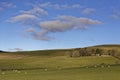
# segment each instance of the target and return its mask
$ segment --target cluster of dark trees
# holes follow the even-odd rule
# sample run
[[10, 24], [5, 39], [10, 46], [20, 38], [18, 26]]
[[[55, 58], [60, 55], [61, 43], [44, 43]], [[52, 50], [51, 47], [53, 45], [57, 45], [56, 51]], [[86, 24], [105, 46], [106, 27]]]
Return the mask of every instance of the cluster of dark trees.
[[65, 54], [70, 57], [75, 57], [88, 56], [95, 56], [108, 55], [114, 56], [116, 52], [117, 51], [113, 49], [107, 50], [99, 48], [76, 48], [78, 49], [74, 49], [70, 51], [65, 52], [67, 53]]

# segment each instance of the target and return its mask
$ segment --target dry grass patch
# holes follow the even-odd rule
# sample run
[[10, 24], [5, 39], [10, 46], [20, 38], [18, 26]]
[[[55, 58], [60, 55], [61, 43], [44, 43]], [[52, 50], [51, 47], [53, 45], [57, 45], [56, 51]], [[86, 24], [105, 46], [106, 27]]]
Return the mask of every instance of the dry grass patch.
[[0, 59], [20, 59], [25, 57], [27, 56], [21, 55], [14, 55], [4, 54], [0, 54]]

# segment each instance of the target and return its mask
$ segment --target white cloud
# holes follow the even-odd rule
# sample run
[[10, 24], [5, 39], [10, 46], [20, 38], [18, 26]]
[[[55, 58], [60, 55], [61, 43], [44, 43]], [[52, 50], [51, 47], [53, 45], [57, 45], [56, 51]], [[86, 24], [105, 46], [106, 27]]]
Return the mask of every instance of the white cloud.
[[91, 8], [85, 8], [82, 12], [82, 14], [89, 14], [95, 11], [95, 9]]
[[114, 14], [110, 16], [112, 19], [120, 19], [120, 15]]
[[0, 2], [0, 11], [7, 10], [5, 9], [11, 8], [15, 8], [16, 6], [14, 4], [6, 2]]
[[11, 49], [8, 50], [12, 51], [23, 51], [23, 49], [19, 48], [15, 48]]
[[75, 25], [74, 24], [67, 22], [65, 22], [60, 20], [57, 20], [53, 21], [49, 21], [41, 22], [39, 26], [44, 29], [51, 32], [60, 32], [65, 31], [71, 29], [73, 29], [71, 28]]
[[60, 9], [78, 9], [82, 7], [80, 4], [75, 4], [71, 5], [63, 4], [64, 5], [49, 3], [51, 2], [45, 2], [47, 3], [43, 3], [39, 4], [40, 7], [45, 8]]
[[101, 22], [97, 20], [93, 20], [88, 18], [81, 17], [79, 18], [72, 16], [66, 16], [62, 15], [64, 16], [58, 16], [58, 19], [65, 21], [67, 21], [77, 25], [90, 25], [101, 24]]
[[83, 7], [79, 4], [76, 4], [72, 5], [72, 8], [81, 8]]
[[36, 19], [38, 18], [34, 15], [26, 14], [21, 14], [19, 15], [18, 15], [14, 17], [13, 17], [7, 21], [9, 22], [13, 22], [13, 23], [17, 22], [21, 22], [24, 23], [24, 22]]
[[34, 32], [34, 28], [31, 27], [27, 29], [26, 28], [25, 32]]
[[44, 30], [42, 30], [38, 32], [33, 32], [32, 36], [33, 38], [34, 39], [39, 40], [50, 41], [52, 38], [48, 36], [47, 37], [48, 31], [43, 29]]
[[[40, 40], [44, 40], [48, 41], [52, 39], [53, 39], [50, 35], [49, 37], [49, 33], [66, 32], [66, 31], [80, 29], [78, 30], [86, 29], [86, 27], [88, 27], [92, 25], [97, 25], [102, 23], [102, 22], [98, 20], [94, 20], [89, 18], [80, 17], [68, 16], [65, 15], [56, 17], [57, 18], [52, 18], [52, 19], [47, 21], [43, 20], [45, 21], [40, 20], [41, 16], [49, 14], [44, 9], [44, 8], [61, 9], [77, 9], [81, 8], [81, 5], [80, 4], [66, 5], [55, 4], [48, 2], [49, 3], [44, 3], [38, 5], [40, 6], [33, 6], [35, 7], [31, 9], [26, 11], [21, 11], [21, 13], [19, 15], [15, 16], [8, 20], [10, 22], [15, 23], [17, 22], [26, 24], [33, 27], [34, 28], [32, 28], [29, 28], [24, 31], [29, 34], [35, 39]], [[86, 10], [86, 13], [90, 13], [90, 12], [94, 10], [90, 9], [88, 9], [88, 12]], [[36, 26], [34, 27], [33, 26], [33, 25]], [[45, 19], [47, 19], [46, 17]]]
[[41, 20], [41, 16], [49, 14], [47, 13], [48, 12], [43, 9], [38, 7], [35, 7], [29, 10], [23, 11], [23, 10], [19, 12], [21, 13], [13, 17], [12, 17], [6, 21], [9, 22], [13, 22], [11, 23], [19, 22], [25, 24], [26, 24], [29, 25], [27, 24], [31, 25], [35, 25], [31, 23], [37, 23], [35, 22]]
[[78, 30], [84, 29], [89, 26], [93, 25], [97, 25], [103, 23], [100, 21], [87, 18], [79, 18], [72, 16], [58, 16], [56, 20], [47, 21], [41, 22], [40, 21], [39, 28], [42, 30], [40, 32], [34, 35], [33, 36], [40, 40], [49, 40], [52, 38], [48, 36], [45, 36], [49, 34], [47, 33], [61, 32], [65, 32], [69, 30], [76, 29], [80, 29]]
[[119, 18], [120, 20], [120, 10], [113, 10], [113, 14], [109, 16], [111, 17], [110, 18], [118, 20]]
[[24, 14], [28, 14], [37, 15], [39, 16], [40, 15], [47, 15], [48, 14], [47, 11], [46, 11], [39, 7], [34, 7], [33, 9], [26, 11], [20, 11]]
[[[43, 40], [50, 41], [52, 38], [53, 40], [53, 38], [49, 36], [49, 33], [64, 32], [71, 30], [75, 29], [73, 30], [80, 29], [78, 30], [86, 29], [86, 27], [88, 27], [92, 25], [97, 25], [102, 23], [102, 22], [98, 20], [88, 19], [90, 18], [78, 17], [80, 18], [72, 16], [68, 16], [62, 15], [64, 16], [59, 16], [52, 20], [47, 21], [43, 21], [39, 23], [37, 22], [32, 22], [32, 24], [39, 26], [37, 27], [31, 28], [26, 29], [27, 34], [28, 33], [31, 33], [33, 38], [37, 40]], [[15, 17], [14, 17], [9, 21], [14, 22], [19, 22], [28, 20], [28, 21], [32, 19], [33, 20], [37, 18], [36, 16], [27, 14], [21, 14], [23, 15], [19, 15]], [[36, 28], [38, 29], [36, 30], [35, 28]]]

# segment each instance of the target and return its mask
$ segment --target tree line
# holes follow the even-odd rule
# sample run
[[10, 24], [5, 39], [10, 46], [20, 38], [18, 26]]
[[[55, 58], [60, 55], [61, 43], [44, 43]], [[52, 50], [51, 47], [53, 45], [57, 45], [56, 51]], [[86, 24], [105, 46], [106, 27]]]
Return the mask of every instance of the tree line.
[[117, 50], [113, 49], [108, 49], [108, 50], [100, 48], [76, 48], [78, 49], [74, 49], [66, 52], [66, 55], [70, 57], [75, 57], [88, 56], [98, 56], [107, 55], [116, 56], [117, 52], [118, 54]]

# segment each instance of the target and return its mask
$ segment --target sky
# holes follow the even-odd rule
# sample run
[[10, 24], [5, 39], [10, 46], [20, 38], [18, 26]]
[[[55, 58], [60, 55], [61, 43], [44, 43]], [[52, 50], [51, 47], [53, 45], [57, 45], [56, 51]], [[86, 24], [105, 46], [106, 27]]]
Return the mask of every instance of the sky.
[[91, 46], [105, 44], [120, 44], [120, 0], [68, 0], [0, 0], [0, 50], [10, 51], [33, 50], [55, 49], [59, 49], [74, 48]]

